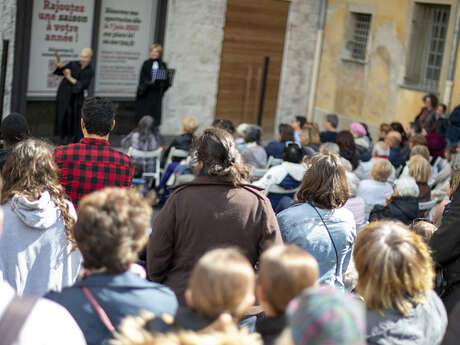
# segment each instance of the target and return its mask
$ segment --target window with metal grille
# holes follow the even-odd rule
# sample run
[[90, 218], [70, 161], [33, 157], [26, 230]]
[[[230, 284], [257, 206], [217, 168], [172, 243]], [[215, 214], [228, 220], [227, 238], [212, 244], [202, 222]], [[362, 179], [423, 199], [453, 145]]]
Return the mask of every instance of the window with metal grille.
[[433, 92], [437, 92], [441, 73], [450, 13], [450, 6], [446, 5], [438, 5], [424, 4], [416, 3], [414, 10], [414, 15], [412, 23], [412, 32], [408, 63], [406, 69], [405, 84], [424, 91]]
[[371, 14], [359, 13], [352, 13], [353, 23], [353, 31], [351, 43], [351, 59], [366, 60], [366, 55], [367, 45], [370, 28], [371, 20]]

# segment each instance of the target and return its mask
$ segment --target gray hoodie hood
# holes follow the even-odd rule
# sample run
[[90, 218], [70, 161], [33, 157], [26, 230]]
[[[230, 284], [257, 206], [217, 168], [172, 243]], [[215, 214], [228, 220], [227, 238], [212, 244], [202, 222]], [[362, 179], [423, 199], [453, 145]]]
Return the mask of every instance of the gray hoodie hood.
[[48, 191], [44, 191], [41, 195], [39, 199], [34, 201], [29, 201], [24, 196], [14, 195], [9, 202], [12, 210], [24, 224], [31, 228], [38, 230], [46, 230], [55, 224], [60, 216], [60, 210], [52, 200]]

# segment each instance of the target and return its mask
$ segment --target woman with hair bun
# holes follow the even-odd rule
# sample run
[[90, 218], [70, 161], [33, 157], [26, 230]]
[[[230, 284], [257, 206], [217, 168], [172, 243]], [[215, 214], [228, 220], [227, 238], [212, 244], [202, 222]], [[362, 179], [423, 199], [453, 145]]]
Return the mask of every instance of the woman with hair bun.
[[181, 304], [184, 304], [184, 294], [193, 266], [204, 253], [212, 248], [233, 246], [241, 249], [254, 267], [261, 253], [273, 242], [282, 242], [276, 218], [269, 201], [257, 188], [248, 184], [249, 170], [243, 162], [232, 136], [223, 130], [215, 128], [206, 129], [195, 142], [194, 149], [199, 168], [198, 176], [190, 183], [182, 184], [173, 191], [160, 213], [153, 226], [147, 249], [148, 276], [153, 281], [167, 285], [176, 293]]

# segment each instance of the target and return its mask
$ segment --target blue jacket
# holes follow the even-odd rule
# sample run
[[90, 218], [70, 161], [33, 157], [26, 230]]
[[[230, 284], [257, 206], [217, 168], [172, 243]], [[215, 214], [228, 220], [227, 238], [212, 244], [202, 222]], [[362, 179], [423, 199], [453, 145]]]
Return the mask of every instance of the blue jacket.
[[104, 344], [113, 337], [100, 320], [90, 303], [81, 290], [82, 285], [88, 287], [97, 301], [106, 312], [113, 325], [117, 328], [122, 320], [129, 315], [138, 315], [142, 309], [158, 315], [165, 313], [175, 315], [178, 305], [175, 294], [168, 288], [162, 285], [145, 280], [131, 272], [127, 271], [119, 274], [93, 274], [82, 280], [77, 281], [72, 287], [65, 288], [60, 292], [49, 292], [45, 297], [62, 305], [70, 312], [84, 333], [88, 345], [97, 344]]
[[317, 208], [331, 233], [337, 252], [339, 266], [337, 267], [336, 253], [326, 228], [314, 208], [307, 203], [301, 203], [293, 206], [279, 213], [277, 217], [282, 237], [285, 243], [291, 243], [296, 245], [307, 251], [317, 260], [320, 270], [319, 283], [333, 285], [343, 288], [344, 286], [342, 276], [346, 272], [351, 258], [354, 241], [356, 237], [356, 227], [353, 215], [349, 210], [342, 208], [330, 210]]
[[274, 142], [270, 142], [265, 148], [265, 150], [267, 154], [267, 156], [271, 156], [278, 159], [282, 159], [283, 157], [283, 153], [286, 145], [285, 142], [273, 141]]

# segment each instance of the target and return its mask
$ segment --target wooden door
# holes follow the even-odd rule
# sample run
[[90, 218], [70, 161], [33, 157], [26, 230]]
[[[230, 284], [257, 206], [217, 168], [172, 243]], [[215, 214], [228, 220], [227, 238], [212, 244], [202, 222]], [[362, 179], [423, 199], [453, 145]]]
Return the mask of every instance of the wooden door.
[[216, 119], [231, 119], [236, 125], [243, 122], [257, 124], [260, 97], [263, 81], [264, 59], [269, 56], [269, 62], [262, 119], [262, 126], [265, 132], [269, 133], [273, 131], [276, 113], [279, 84], [283, 55], [286, 25], [290, 2], [283, 0], [227, 0], [226, 24], [225, 28], [220, 70], [218, 96], [216, 110]]

